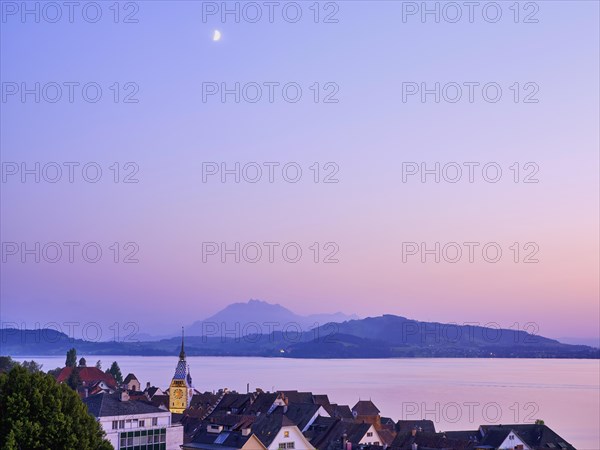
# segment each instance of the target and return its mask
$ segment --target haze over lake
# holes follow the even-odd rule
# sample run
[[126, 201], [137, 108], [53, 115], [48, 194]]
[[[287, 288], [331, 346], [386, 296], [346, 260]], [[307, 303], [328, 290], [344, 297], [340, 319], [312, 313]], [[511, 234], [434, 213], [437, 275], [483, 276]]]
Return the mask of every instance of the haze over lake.
[[[536, 419], [540, 419], [579, 449], [600, 449], [600, 360], [536, 359], [359, 359], [329, 360], [223, 357], [188, 357], [195, 388], [202, 392], [226, 388], [244, 393], [248, 382], [251, 390], [258, 388], [265, 390], [300, 390], [328, 394], [332, 403], [348, 404], [351, 408], [359, 399], [371, 399], [379, 408], [382, 414], [395, 420], [424, 418], [433, 420], [438, 430], [476, 429], [480, 424], [532, 423]], [[116, 359], [124, 376], [132, 371], [144, 386], [148, 382], [163, 389], [167, 388], [177, 362], [175, 357], [110, 356], [78, 355], [85, 357], [89, 366], [101, 359], [104, 370]], [[44, 365], [44, 371], [64, 365], [65, 356], [16, 358], [20, 361], [33, 358]]]

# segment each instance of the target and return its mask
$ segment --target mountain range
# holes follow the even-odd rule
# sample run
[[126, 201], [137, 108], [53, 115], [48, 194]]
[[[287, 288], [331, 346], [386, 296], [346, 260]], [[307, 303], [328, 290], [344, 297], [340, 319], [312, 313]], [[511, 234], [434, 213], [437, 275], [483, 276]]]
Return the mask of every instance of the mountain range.
[[[571, 345], [524, 331], [476, 326], [417, 321], [400, 316], [388, 315], [358, 319], [341, 314], [304, 316], [297, 315], [283, 307], [256, 300], [233, 304], [213, 316], [188, 326], [185, 341], [186, 354], [190, 356], [249, 356], [303, 358], [397, 358], [401, 357], [550, 358], [600, 358], [600, 349], [584, 345]], [[0, 329], [0, 355], [23, 356], [62, 355], [74, 346], [79, 354], [116, 355], [175, 356], [179, 354], [181, 337], [177, 336], [156, 340], [142, 339], [142, 335], [127, 342], [92, 342], [73, 338], [51, 329], [33, 330], [8, 329]]]

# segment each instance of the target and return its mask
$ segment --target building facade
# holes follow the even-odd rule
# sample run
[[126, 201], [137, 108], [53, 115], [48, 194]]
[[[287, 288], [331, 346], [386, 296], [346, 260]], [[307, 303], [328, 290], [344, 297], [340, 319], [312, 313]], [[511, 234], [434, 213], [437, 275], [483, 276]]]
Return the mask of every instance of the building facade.
[[89, 411], [99, 422], [106, 434], [107, 438], [116, 450], [179, 450], [183, 442], [183, 427], [179, 424], [173, 424], [171, 420], [171, 413], [143, 401], [130, 400], [126, 391], [114, 394], [103, 393], [84, 398], [83, 402], [87, 405]]

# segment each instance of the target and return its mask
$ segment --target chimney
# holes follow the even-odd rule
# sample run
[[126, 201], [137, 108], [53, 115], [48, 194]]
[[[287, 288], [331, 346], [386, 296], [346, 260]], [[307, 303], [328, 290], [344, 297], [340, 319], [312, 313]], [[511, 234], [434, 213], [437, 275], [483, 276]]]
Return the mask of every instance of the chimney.
[[124, 402], [129, 401], [129, 395], [127, 391], [121, 391], [120, 394], [120, 401]]
[[416, 436], [417, 432], [417, 428], [415, 427], [414, 426], [411, 432], [411, 434], [413, 437]]
[[243, 428], [242, 431], [242, 436], [248, 436], [251, 432], [251, 428], [250, 428], [246, 427], [248, 428]]
[[149, 389], [151, 387], [150, 382], [147, 382], [146, 385], [146, 389]]

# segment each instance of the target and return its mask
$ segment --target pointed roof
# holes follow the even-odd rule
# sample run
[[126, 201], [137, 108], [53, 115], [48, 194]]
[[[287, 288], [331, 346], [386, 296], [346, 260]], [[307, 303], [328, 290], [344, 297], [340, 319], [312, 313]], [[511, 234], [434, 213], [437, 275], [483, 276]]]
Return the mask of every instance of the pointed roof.
[[186, 357], [184, 349], [184, 329], [182, 326], [182, 337], [181, 350], [179, 356], [180, 360], [184, 361]]
[[124, 380], [124, 384], [128, 384], [130, 381], [135, 380], [139, 382], [139, 381], [136, 376], [132, 373], [129, 373]]
[[359, 400], [356, 404], [352, 409], [352, 412], [355, 413], [359, 416], [374, 416], [379, 415], [380, 411], [374, 404], [371, 400]]

